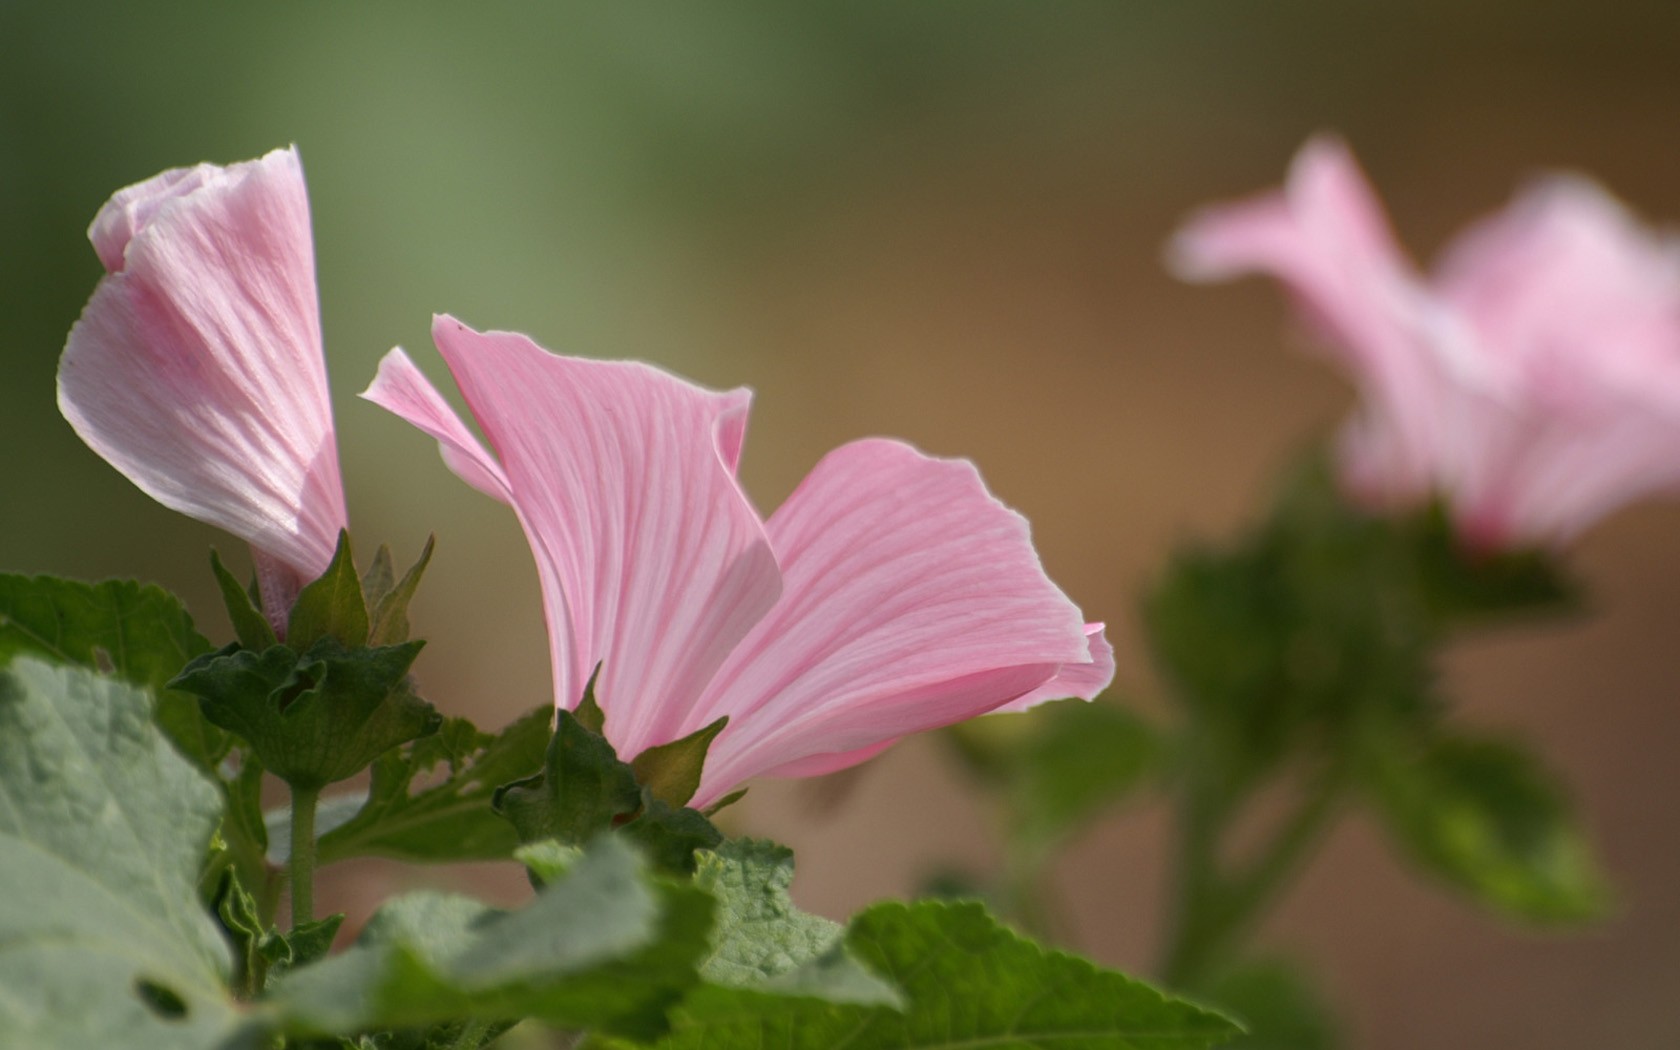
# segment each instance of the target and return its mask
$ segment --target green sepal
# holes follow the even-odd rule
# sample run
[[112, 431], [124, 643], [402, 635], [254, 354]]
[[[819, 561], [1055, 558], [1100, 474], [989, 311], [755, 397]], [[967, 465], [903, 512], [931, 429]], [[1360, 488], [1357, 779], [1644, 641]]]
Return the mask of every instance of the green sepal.
[[221, 561], [217, 550], [211, 549], [211, 567], [238, 641], [244, 648], [258, 650], [266, 649], [279, 643], [271, 625], [253, 599], [252, 594], [242, 587]]
[[[504, 859], [520, 842], [511, 824], [491, 810], [491, 799], [499, 786], [539, 774], [551, 734], [552, 706], [542, 705], [493, 736], [480, 732], [465, 719], [448, 719], [438, 732], [380, 756], [373, 764], [369, 790], [347, 819], [328, 825], [326, 811], [337, 799], [325, 799], [317, 818], [319, 865], [355, 856], [374, 855], [416, 862]], [[443, 781], [432, 783], [440, 766], [448, 772]], [[429, 787], [410, 792], [416, 780], [428, 781]]]
[[[410, 629], [407, 610], [432, 556], [435, 545], [435, 536], [429, 536], [420, 556], [400, 580], [376, 594], [369, 591], [365, 597], [372, 608], [368, 641], [371, 645], [395, 644], [408, 640]], [[382, 546], [380, 550], [384, 555], [388, 566], [390, 557], [388, 548]]]
[[333, 638], [346, 648], [366, 645], [369, 638], [369, 615], [361, 584], [356, 574], [347, 530], [340, 530], [334, 556], [323, 575], [302, 588], [290, 613], [287, 628], [287, 643], [298, 652], [306, 651], [322, 638]]
[[591, 674], [579, 703], [572, 713], [583, 727], [596, 734], [604, 735], [605, 716], [596, 698], [595, 689], [601, 670], [601, 665], [597, 664]]
[[714, 848], [723, 841], [723, 836], [703, 814], [690, 808], [673, 806], [653, 796], [644, 788], [641, 811], [621, 827], [621, 832], [639, 843], [648, 857], [658, 869], [675, 874], [693, 873], [695, 850]]
[[394, 565], [394, 557], [388, 544], [381, 543], [377, 549], [368, 570], [362, 575], [361, 586], [365, 603], [371, 608], [377, 608], [378, 603], [390, 592], [396, 581]]
[[616, 830], [637, 841], [661, 870], [686, 874], [693, 870], [693, 850], [717, 845], [723, 835], [699, 812], [664, 802], [638, 783], [633, 767], [619, 759], [607, 738], [588, 729], [572, 711], [557, 711], [554, 736], [550, 740], [541, 773], [502, 786], [492, 797], [493, 810], [510, 821], [522, 844], [552, 839], [568, 845], [581, 845], [603, 831]]
[[437, 731], [442, 719], [434, 709], [410, 690], [405, 675], [424, 642], [374, 648], [347, 648], [331, 637], [322, 637], [300, 656], [287, 646], [276, 646], [259, 653], [231, 646], [195, 659], [170, 685], [198, 696], [206, 719], [250, 742], [263, 767], [296, 789], [315, 790], [358, 773], [388, 749]]
[[500, 787], [493, 795], [492, 807], [513, 824], [521, 843], [553, 838], [567, 844], [581, 845], [603, 830], [628, 821], [641, 806], [642, 794], [630, 767], [619, 760], [608, 740], [583, 726], [573, 713], [560, 709], [546, 753], [543, 772]]
[[637, 779], [655, 798], [677, 807], [686, 805], [699, 787], [708, 750], [712, 742], [728, 724], [728, 716], [723, 716], [706, 726], [680, 739], [644, 750], [632, 760], [631, 765]]
[[749, 789], [744, 787], [730, 792], [702, 810], [702, 814], [709, 819], [725, 809], [737, 803], [747, 795]]
[[1409, 747], [1394, 739], [1367, 766], [1367, 784], [1393, 838], [1415, 863], [1483, 904], [1509, 916], [1535, 923], [1571, 923], [1603, 917], [1611, 896], [1587, 838], [1574, 820], [1563, 785], [1530, 752], [1504, 740], [1441, 734]]

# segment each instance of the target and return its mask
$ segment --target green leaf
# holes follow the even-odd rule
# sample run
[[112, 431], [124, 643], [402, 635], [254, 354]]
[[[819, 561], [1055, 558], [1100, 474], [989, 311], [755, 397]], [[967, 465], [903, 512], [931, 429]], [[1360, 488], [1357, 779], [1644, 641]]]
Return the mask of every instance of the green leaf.
[[344, 647], [353, 648], [367, 645], [369, 640], [369, 616], [360, 581], [356, 574], [347, 531], [341, 529], [333, 559], [322, 576], [303, 587], [293, 607], [288, 621], [286, 642], [294, 649], [303, 652], [325, 637], [335, 639]]
[[572, 712], [559, 710], [541, 774], [506, 785], [494, 793], [493, 806], [512, 823], [522, 843], [553, 838], [577, 846], [636, 813], [642, 805], [642, 794], [630, 767], [619, 760], [608, 740], [583, 726]]
[[1049, 1046], [1071, 1050], [1197, 1050], [1229, 1041], [1240, 1029], [1221, 1015], [1167, 996], [1142, 983], [1072, 956], [1046, 950], [1004, 929], [978, 905], [925, 902], [912, 905], [881, 904], [862, 912], [849, 926], [844, 943], [865, 966], [896, 983], [906, 997], [904, 1012], [713, 985], [702, 986], [672, 1014], [673, 1033], [659, 1045], [669, 1050], [775, 1046], [784, 1050], [823, 1050], [842, 1045], [851, 1050], [923, 1050], [986, 1047], [995, 1050], [1037, 1050]]
[[711, 743], [728, 724], [728, 717], [724, 716], [680, 739], [644, 750], [632, 760], [631, 765], [637, 779], [654, 797], [676, 807], [684, 806], [693, 796], [700, 783], [705, 759]]
[[[518, 720], [494, 737], [479, 732], [465, 719], [449, 719], [437, 733], [381, 756], [374, 763], [367, 799], [348, 821], [319, 833], [319, 863], [324, 864], [354, 856], [375, 855], [417, 862], [502, 859], [511, 855], [519, 840], [511, 824], [491, 810], [491, 799], [499, 787], [541, 772], [554, 709], [546, 704]], [[441, 765], [448, 777], [411, 794], [414, 781], [432, 779]], [[318, 828], [326, 822], [318, 815]]]
[[1247, 1032], [1230, 1044], [1231, 1050], [1333, 1050], [1339, 1043], [1334, 1024], [1316, 992], [1302, 978], [1295, 968], [1273, 960], [1246, 964], [1219, 975], [1198, 993], [1242, 1023]]
[[1573, 819], [1563, 786], [1530, 754], [1506, 741], [1441, 735], [1409, 750], [1393, 745], [1373, 762], [1370, 780], [1378, 805], [1394, 838], [1416, 863], [1484, 904], [1513, 917], [1543, 923], [1582, 921], [1603, 915], [1609, 895], [1586, 838]]
[[277, 644], [277, 638], [272, 626], [253, 600], [251, 594], [244, 589], [222, 563], [217, 552], [212, 548], [211, 567], [239, 642], [246, 649], [262, 650]]
[[901, 999], [894, 988], [860, 965], [842, 946], [843, 927], [827, 919], [798, 910], [789, 895], [794, 869], [792, 850], [769, 841], [733, 840], [698, 855], [694, 882], [716, 897], [719, 907], [710, 950], [700, 969], [703, 977], [714, 983], [738, 987], [757, 987], [857, 1004], [900, 1006]]
[[387, 750], [438, 730], [442, 717], [408, 688], [406, 673], [424, 643], [414, 642], [388, 647], [347, 649], [330, 637], [323, 637], [301, 656], [281, 645], [259, 653], [232, 647], [197, 658], [171, 684], [198, 697], [208, 720], [239, 735], [253, 746], [264, 768], [296, 788], [315, 789], [355, 774]]
[[119, 1046], [133, 1050], [194, 1050], [230, 1046], [238, 1018], [225, 990], [233, 961], [214, 920], [201, 906], [196, 886], [204, 851], [219, 818], [219, 794], [155, 729], [148, 695], [122, 682], [73, 667], [56, 667], [20, 656], [0, 673], [0, 897], [0, 1030], [7, 1044], [39, 1050], [73, 1050]]
[[[432, 556], [435, 544], [435, 536], [429, 536], [419, 558], [396, 585], [384, 591], [376, 598], [370, 594], [368, 600], [373, 607], [368, 642], [372, 645], [387, 645], [400, 643], [408, 639], [410, 628], [407, 611], [422, 576]], [[382, 546], [380, 550], [389, 564], [389, 549]]]
[[531, 904], [515, 912], [498, 911], [464, 897], [426, 892], [400, 898], [381, 908], [352, 949], [277, 981], [265, 1006], [267, 1017], [286, 1031], [300, 1035], [326, 1035], [474, 1020], [496, 1021], [529, 1016], [557, 1026], [608, 1030], [640, 1039], [663, 1031], [665, 1010], [696, 982], [695, 965], [705, 951], [714, 908], [709, 896], [693, 886], [651, 877], [632, 848], [609, 837], [590, 845], [563, 876], [546, 886]]
[[226, 735], [205, 722], [192, 698], [166, 688], [169, 682], [190, 659], [211, 649], [178, 599], [157, 586], [117, 580], [91, 584], [61, 579], [0, 574], [0, 666], [17, 653], [33, 653], [51, 660], [114, 673], [117, 677], [151, 691], [158, 701], [158, 719], [181, 752], [207, 770], [212, 770], [230, 745]]

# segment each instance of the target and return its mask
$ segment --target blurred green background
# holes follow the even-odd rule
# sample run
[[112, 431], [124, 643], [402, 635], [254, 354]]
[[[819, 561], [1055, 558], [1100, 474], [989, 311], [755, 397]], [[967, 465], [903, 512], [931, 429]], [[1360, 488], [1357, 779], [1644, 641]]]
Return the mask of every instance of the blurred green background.
[[[1405, 241], [1424, 254], [1534, 171], [1565, 166], [1593, 173], [1654, 221], [1680, 220], [1680, 5], [1508, 3], [808, 4], [0, 3], [0, 438], [5, 442], [0, 568], [85, 576], [134, 575], [177, 589], [220, 632], [204, 551], [240, 545], [158, 508], [79, 444], [52, 405], [56, 354], [101, 271], [83, 231], [110, 192], [172, 166], [241, 160], [296, 142], [310, 180], [328, 358], [356, 535], [412, 553], [435, 530], [441, 546], [416, 616], [432, 643], [419, 670], [438, 705], [496, 724], [547, 696], [547, 661], [530, 558], [510, 514], [448, 477], [425, 439], [356, 398], [384, 350], [401, 342], [435, 375], [428, 316], [446, 310], [479, 327], [522, 329], [556, 351], [646, 358], [713, 386], [749, 384], [759, 391], [743, 474], [761, 509], [772, 509], [825, 449], [876, 432], [977, 461], [997, 494], [1029, 515], [1050, 573], [1116, 638], [1128, 691], [1148, 693], [1130, 603], [1177, 537], [1229, 531], [1257, 501], [1272, 470], [1348, 404], [1337, 377], [1290, 351], [1279, 297], [1259, 283], [1219, 291], [1178, 287], [1158, 267], [1160, 242], [1196, 204], [1273, 185], [1306, 135], [1331, 128], [1348, 137], [1387, 199]], [[1513, 933], [1409, 880], [1362, 823], [1346, 825], [1265, 933], [1270, 943], [1310, 960], [1359, 1046], [1656, 1047], [1680, 1042], [1680, 840], [1672, 820], [1680, 745], [1680, 513], [1646, 506], [1598, 528], [1572, 556], [1597, 601], [1591, 619], [1510, 632], [1455, 653], [1448, 675], [1468, 719], [1526, 732], [1571, 776], [1623, 893], [1620, 918], [1577, 939]], [[840, 783], [756, 787], [737, 823], [800, 849], [802, 901], [836, 916], [876, 896], [907, 893], [939, 859], [995, 864], [987, 821], [928, 744], [912, 742]], [[1082, 950], [1133, 969], [1147, 966], [1162, 909], [1163, 813], [1151, 805], [1118, 816], [1077, 846], [1060, 871]], [[331, 875], [327, 902], [356, 910], [409, 872], [368, 864]], [[476, 869], [427, 875], [517, 893], [517, 879]]]

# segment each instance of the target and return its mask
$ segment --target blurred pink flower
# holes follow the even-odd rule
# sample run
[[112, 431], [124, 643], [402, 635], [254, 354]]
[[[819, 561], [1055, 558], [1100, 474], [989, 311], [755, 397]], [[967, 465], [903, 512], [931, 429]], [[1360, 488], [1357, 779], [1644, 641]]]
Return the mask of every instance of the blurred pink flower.
[[1483, 547], [1561, 544], [1629, 500], [1680, 484], [1680, 245], [1641, 227], [1614, 199], [1583, 178], [1554, 177], [1535, 183], [1503, 211], [1468, 229], [1447, 251], [1432, 280], [1421, 278], [1395, 244], [1378, 201], [1344, 145], [1321, 137], [1301, 149], [1283, 191], [1207, 210], [1179, 232], [1169, 248], [1169, 264], [1187, 280], [1217, 280], [1257, 271], [1280, 279], [1330, 350], [1351, 372], [1363, 402], [1340, 436], [1340, 472], [1350, 490], [1370, 503], [1410, 505], [1441, 494], [1468, 544]]
[[99, 211], [88, 234], [107, 271], [68, 338], [57, 375], [60, 410], [86, 443], [145, 492], [175, 510], [225, 530], [251, 543], [269, 619], [280, 627], [301, 583], [325, 571], [346, 518], [323, 357], [307, 196], [299, 158], [293, 148], [225, 168], [207, 164], [169, 171], [119, 192]]
[[745, 389], [715, 394], [641, 363], [592, 361], [551, 354], [520, 334], [475, 332], [449, 317], [438, 317], [433, 336], [495, 454], [484, 449], [400, 349], [388, 354], [366, 396], [439, 440], [448, 465], [475, 487], [514, 506], [535, 554], [544, 595], [557, 704], [574, 707], [595, 665], [608, 736], [625, 759], [729, 716], [730, 724], [712, 745], [695, 805], [706, 805], [751, 776], [812, 776], [862, 762], [904, 735], [1061, 696], [1094, 697], [1113, 676], [1112, 652], [1101, 634], [1043, 574], [1023, 519], [988, 495], [971, 463], [930, 458], [901, 443], [879, 439], [854, 442], [830, 452], [768, 521], [755, 512], [736, 480], [750, 394]]

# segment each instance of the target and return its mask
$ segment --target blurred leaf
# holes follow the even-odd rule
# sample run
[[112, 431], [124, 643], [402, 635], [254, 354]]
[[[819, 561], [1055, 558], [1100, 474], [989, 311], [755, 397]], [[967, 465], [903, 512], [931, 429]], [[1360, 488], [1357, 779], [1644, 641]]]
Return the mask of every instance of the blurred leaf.
[[258, 653], [233, 646], [195, 659], [171, 684], [199, 696], [206, 718], [250, 743], [265, 769], [296, 788], [315, 789], [355, 774], [393, 747], [436, 731], [442, 720], [432, 707], [410, 691], [405, 677], [423, 642], [395, 646], [347, 649], [331, 637], [322, 637], [301, 656], [285, 645]]
[[901, 1005], [894, 988], [861, 966], [843, 949], [841, 925], [797, 909], [788, 893], [794, 874], [793, 851], [774, 843], [751, 839], [730, 841], [698, 854], [695, 882], [719, 900], [718, 914], [710, 952], [701, 965], [701, 975], [711, 982], [738, 987], [770, 987], [778, 991], [864, 1005]]
[[1571, 922], [1599, 917], [1607, 907], [1607, 890], [1587, 840], [1573, 820], [1562, 785], [1525, 750], [1503, 741], [1443, 735], [1409, 749], [1393, 744], [1373, 761], [1370, 780], [1378, 807], [1398, 845], [1419, 865], [1497, 911], [1531, 922]]
[[1416, 578], [1432, 617], [1443, 626], [1463, 626], [1516, 615], [1560, 614], [1577, 610], [1582, 602], [1577, 585], [1564, 574], [1561, 564], [1550, 552], [1535, 550], [1501, 551], [1470, 551], [1457, 536], [1443, 508], [1438, 505], [1414, 517], [1409, 526], [1415, 551]]
[[842, 1045], [851, 1050], [987, 1047], [996, 1050], [1034, 1050], [1051, 1045], [1068, 1050], [1187, 1050], [1219, 1045], [1238, 1033], [1237, 1027], [1216, 1013], [1167, 997], [1148, 986], [1075, 957], [1046, 950], [1006, 930], [976, 904], [880, 904], [861, 913], [849, 925], [844, 943], [865, 966], [897, 983], [905, 997], [906, 1009], [843, 1004], [709, 984], [698, 989], [673, 1013], [673, 1031], [661, 1048], [778, 1047], [787, 1050], [823, 1050]]
[[475, 1020], [501, 1021], [530, 1016], [558, 1026], [609, 1030], [641, 1039], [663, 1031], [665, 1010], [698, 980], [694, 969], [705, 951], [713, 914], [712, 898], [695, 887], [652, 877], [631, 847], [607, 837], [591, 844], [563, 876], [547, 885], [529, 906], [508, 913], [460, 896], [424, 892], [399, 898], [381, 908], [352, 949], [277, 981], [264, 1005], [266, 1018], [292, 1034], [325, 1035]]
[[1144, 784], [1160, 765], [1166, 751], [1157, 731], [1131, 711], [1114, 704], [1073, 700], [1045, 705], [1029, 713], [1034, 730], [1014, 757], [1008, 794], [1013, 839], [1018, 846], [1044, 852]]
[[1311, 457], [1285, 483], [1270, 517], [1258, 528], [1226, 546], [1189, 548], [1177, 554], [1145, 603], [1144, 616], [1155, 655], [1173, 687], [1172, 694], [1198, 722], [1201, 766], [1228, 781], [1227, 792], [1240, 792], [1299, 750], [1344, 751], [1367, 720], [1426, 724], [1438, 711], [1431, 660], [1439, 640], [1437, 624], [1419, 591], [1412, 540], [1403, 522], [1373, 517], [1345, 502], [1321, 461]]
[[157, 700], [157, 719], [181, 752], [207, 771], [213, 771], [231, 742], [226, 734], [204, 720], [194, 699], [167, 687], [188, 661], [212, 648], [198, 632], [180, 600], [157, 586], [119, 580], [91, 584], [45, 576], [0, 575], [0, 665], [17, 653], [33, 653], [55, 661], [107, 672], [150, 691]]
[[289, 616], [286, 642], [301, 653], [324, 638], [333, 638], [346, 648], [360, 647], [369, 644], [369, 614], [361, 583], [355, 572], [348, 531], [340, 530], [334, 557], [321, 577], [305, 585], [298, 596]]
[[213, 785], [166, 743], [153, 724], [150, 698], [131, 686], [80, 668], [51, 666], [30, 657], [17, 657], [0, 674], [0, 912], [0, 1032], [8, 1045], [48, 1050], [119, 1046], [136, 1050], [188, 1050], [230, 1046], [238, 1018], [225, 987], [232, 970], [230, 954], [216, 924], [201, 906], [196, 886], [205, 848], [219, 820], [220, 799]]
[[1318, 996], [1293, 966], [1273, 961], [1246, 964], [1225, 972], [1197, 992], [1201, 997], [1221, 1008], [1245, 1026], [1247, 1032], [1230, 1043], [1231, 1050], [1331, 1050], [1339, 1044], [1333, 1023]]
[[[497, 736], [480, 733], [465, 719], [448, 719], [438, 732], [376, 758], [365, 803], [346, 822], [319, 832], [319, 861], [323, 864], [353, 856], [375, 855], [420, 862], [508, 858], [520, 841], [511, 824], [492, 810], [490, 801], [499, 787], [537, 774], [543, 765], [554, 710], [546, 704], [509, 725]], [[413, 792], [414, 781], [431, 775], [441, 764], [449, 775], [440, 782]], [[318, 815], [318, 827], [325, 827], [324, 815]]]

